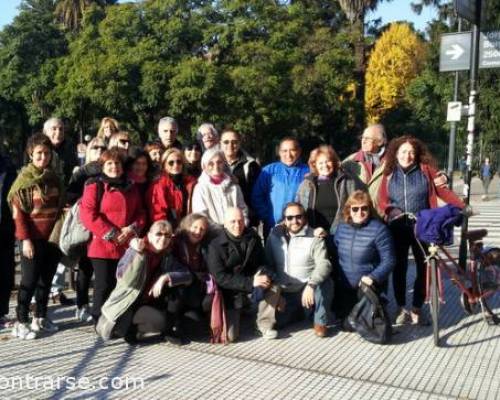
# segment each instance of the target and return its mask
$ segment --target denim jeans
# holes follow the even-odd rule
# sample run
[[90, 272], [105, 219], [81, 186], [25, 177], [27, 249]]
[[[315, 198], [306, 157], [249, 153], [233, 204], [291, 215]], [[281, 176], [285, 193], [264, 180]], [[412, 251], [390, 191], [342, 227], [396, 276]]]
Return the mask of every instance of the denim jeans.
[[314, 292], [314, 306], [308, 309], [307, 309], [302, 306], [302, 290], [295, 292], [282, 292], [282, 296], [284, 297], [286, 302], [285, 309], [283, 312], [277, 312], [276, 315], [277, 325], [281, 328], [291, 323], [306, 318], [310, 320], [313, 316], [314, 324], [327, 325], [330, 323], [330, 310], [334, 291], [333, 282], [329, 277], [324, 282], [317, 286]]

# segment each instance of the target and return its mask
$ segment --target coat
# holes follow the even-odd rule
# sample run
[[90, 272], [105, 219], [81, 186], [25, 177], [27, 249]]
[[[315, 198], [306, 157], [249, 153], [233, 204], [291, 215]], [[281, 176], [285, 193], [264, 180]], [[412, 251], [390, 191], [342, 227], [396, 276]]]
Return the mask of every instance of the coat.
[[183, 184], [185, 188], [187, 197], [187, 204], [186, 215], [183, 211], [184, 194], [182, 190], [177, 187], [171, 177], [165, 174], [161, 174], [150, 186], [146, 196], [146, 203], [149, 207], [149, 217], [151, 222], [159, 220], [167, 220], [171, 222], [174, 227], [178, 226], [182, 218], [191, 212], [192, 204], [192, 195], [197, 179], [188, 175], [183, 176]]
[[386, 225], [377, 219], [372, 218], [367, 224], [360, 226], [345, 223], [341, 223], [338, 228], [334, 239], [338, 252], [341, 281], [353, 288], [357, 288], [362, 276], [367, 275], [380, 284], [387, 280], [395, 265], [395, 250], [393, 240], [390, 232]]
[[124, 254], [128, 244], [117, 245], [112, 239], [114, 235], [120, 231], [122, 227], [132, 226], [138, 235], [145, 226], [146, 220], [146, 214], [143, 206], [142, 197], [136, 185], [134, 184], [129, 184], [124, 188], [118, 188], [110, 186], [107, 182], [104, 182], [104, 190], [100, 204], [96, 203], [97, 197], [97, 181], [87, 181], [81, 201], [80, 212], [80, 217], [83, 224], [93, 235], [89, 244], [87, 254], [89, 258], [118, 259]]

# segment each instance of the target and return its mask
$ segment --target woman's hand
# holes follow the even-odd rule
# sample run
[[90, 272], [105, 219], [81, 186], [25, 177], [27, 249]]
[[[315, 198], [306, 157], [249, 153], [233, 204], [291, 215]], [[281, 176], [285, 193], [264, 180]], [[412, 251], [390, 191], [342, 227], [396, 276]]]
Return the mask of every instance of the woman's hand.
[[324, 228], [320, 227], [314, 229], [314, 237], [320, 238], [324, 238], [327, 237], [328, 234]]
[[145, 240], [144, 239], [136, 238], [132, 238], [129, 244], [130, 248], [138, 252], [143, 252], [146, 246]]
[[116, 238], [116, 242], [120, 245], [125, 243], [129, 238], [130, 236], [134, 235], [135, 232], [134, 231], [130, 226], [125, 227], [121, 228], [120, 232]]
[[269, 288], [271, 285], [271, 281], [267, 275], [263, 275], [257, 274], [255, 276], [254, 274], [253, 285], [255, 287], [261, 287], [265, 289]]
[[35, 254], [35, 251], [33, 243], [30, 239], [26, 239], [22, 241], [22, 250], [23, 256], [29, 259], [33, 259]]
[[361, 278], [361, 282], [367, 285], [367, 286], [371, 286], [373, 283], [374, 282], [372, 278], [368, 276], [364, 276]]
[[149, 292], [149, 295], [155, 297], [153, 298], [158, 298], [161, 294], [162, 291], [165, 284], [169, 284], [170, 282], [170, 278], [168, 274], [164, 274], [159, 277]]

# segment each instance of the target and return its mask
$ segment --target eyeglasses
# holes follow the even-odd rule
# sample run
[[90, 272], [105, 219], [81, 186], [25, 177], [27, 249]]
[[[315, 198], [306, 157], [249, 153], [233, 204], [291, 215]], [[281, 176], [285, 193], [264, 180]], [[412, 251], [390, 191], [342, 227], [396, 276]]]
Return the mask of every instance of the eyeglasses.
[[364, 206], [351, 206], [351, 211], [355, 213], [359, 212], [361, 210], [363, 212], [367, 212], [369, 209], [370, 208], [366, 205], [362, 205]]
[[162, 132], [176, 133], [178, 131], [175, 129], [163, 129]]
[[174, 164], [178, 165], [182, 165], [183, 164], [182, 160], [178, 159], [174, 160], [171, 160], [166, 163], [170, 166], [173, 166]]
[[289, 215], [285, 216], [285, 218], [287, 221], [291, 221], [295, 219], [299, 221], [303, 219], [304, 215], [303, 214], [299, 214], [297, 215]]
[[172, 236], [171, 234], [158, 232], [154, 234], [156, 237], [160, 237], [171, 238]]
[[103, 151], [107, 148], [103, 146], [93, 146], [92, 145], [91, 150], [99, 150]]
[[131, 142], [127, 139], [120, 139], [118, 140], [121, 144], [126, 145], [124, 144], [128, 144]]
[[225, 145], [227, 145], [231, 144], [235, 145], [239, 143], [239, 141], [237, 140], [225, 140], [221, 142]]

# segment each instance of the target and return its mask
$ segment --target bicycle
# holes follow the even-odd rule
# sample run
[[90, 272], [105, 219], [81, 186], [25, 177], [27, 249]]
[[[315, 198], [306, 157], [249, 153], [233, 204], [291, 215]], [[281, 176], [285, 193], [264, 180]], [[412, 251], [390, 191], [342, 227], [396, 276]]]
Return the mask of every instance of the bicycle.
[[[455, 218], [447, 219], [447, 226], [442, 226], [437, 230], [428, 233], [419, 224], [425, 224], [425, 221], [434, 221], [440, 209], [425, 210], [415, 215], [417, 242], [426, 256], [426, 301], [429, 305], [433, 330], [433, 339], [435, 346], [439, 347], [439, 321], [440, 305], [445, 303], [442, 276], [443, 271], [449, 276], [452, 282], [460, 291], [461, 306], [468, 315], [472, 314], [479, 303], [485, 320], [488, 324], [499, 324], [500, 320], [492, 311], [487, 303], [486, 298], [495, 292], [500, 290], [500, 249], [484, 249], [482, 238], [487, 236], [488, 231], [484, 229], [468, 231], [466, 237], [469, 249], [469, 254], [464, 271], [460, 266], [457, 261], [444, 246], [451, 244], [452, 240], [453, 225], [459, 226], [464, 213], [471, 213], [470, 209], [461, 212], [458, 208], [451, 206], [445, 206], [455, 214]], [[446, 239], [436, 232], [446, 232], [447, 229], [449, 234]], [[427, 252], [425, 252], [423, 243], [428, 243]]]

